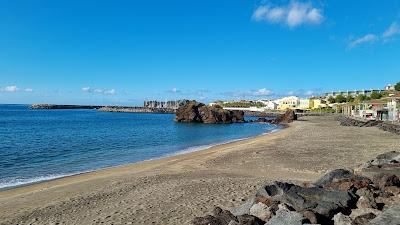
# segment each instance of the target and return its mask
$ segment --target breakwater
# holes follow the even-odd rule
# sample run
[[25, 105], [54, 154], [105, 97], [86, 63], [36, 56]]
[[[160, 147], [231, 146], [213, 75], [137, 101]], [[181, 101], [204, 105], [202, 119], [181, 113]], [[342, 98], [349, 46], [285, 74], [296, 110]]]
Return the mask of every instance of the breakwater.
[[54, 109], [97, 109], [102, 107], [104, 106], [100, 106], [84, 105], [64, 105], [46, 104], [33, 104], [28, 108], [33, 109], [47, 109], [45, 110]]
[[104, 112], [115, 112], [136, 113], [155, 113], [170, 114], [174, 114], [176, 110], [171, 108], [157, 108], [139, 107], [117, 106], [105, 106], [83, 105], [66, 105], [44, 104], [34, 104], [29, 107], [30, 109], [39, 110], [43, 109], [44, 110], [52, 110], [73, 109], [93, 109]]

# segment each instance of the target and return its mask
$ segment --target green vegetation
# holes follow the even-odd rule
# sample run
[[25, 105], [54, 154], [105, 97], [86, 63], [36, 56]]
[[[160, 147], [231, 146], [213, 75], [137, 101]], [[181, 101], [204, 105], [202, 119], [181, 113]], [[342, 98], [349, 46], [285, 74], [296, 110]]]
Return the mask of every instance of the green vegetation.
[[353, 97], [349, 95], [349, 96], [346, 97], [346, 102], [354, 102], [354, 98]]
[[370, 99], [378, 99], [382, 98], [382, 94], [374, 91], [372, 92], [370, 97], [372, 98]]
[[347, 102], [347, 100], [344, 96], [340, 95], [338, 95], [337, 97], [336, 95], [335, 102], [336, 103], [343, 103]]
[[328, 102], [331, 104], [335, 103], [336, 101], [334, 97], [332, 96], [331, 95], [328, 99]]
[[242, 108], [255, 107], [259, 108], [264, 107], [264, 104], [263, 104], [259, 102], [228, 102], [230, 103], [225, 103], [221, 105], [224, 107], [235, 107]]
[[398, 82], [395, 86], [395, 90], [398, 91], [400, 91], [400, 82]]
[[371, 100], [371, 98], [365, 95], [361, 94], [359, 95], [358, 95], [356, 99], [357, 99], [358, 102], [362, 102], [367, 100]]

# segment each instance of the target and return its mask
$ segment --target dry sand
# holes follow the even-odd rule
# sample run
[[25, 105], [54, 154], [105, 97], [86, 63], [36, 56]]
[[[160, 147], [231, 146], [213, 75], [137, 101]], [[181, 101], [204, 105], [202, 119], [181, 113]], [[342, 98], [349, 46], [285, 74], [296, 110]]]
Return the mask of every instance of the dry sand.
[[372, 128], [342, 127], [331, 117], [305, 117], [293, 123], [288, 128], [275, 133], [233, 143], [218, 146], [205, 150], [167, 158], [128, 165], [70, 177], [0, 192], [0, 224], [149, 224], [188, 224], [193, 217], [200, 216], [210, 212], [214, 206], [232, 207], [240, 205], [244, 199], [252, 194], [265, 183], [272, 180], [314, 181], [327, 171], [338, 168], [352, 168], [381, 153], [400, 148], [400, 136]]

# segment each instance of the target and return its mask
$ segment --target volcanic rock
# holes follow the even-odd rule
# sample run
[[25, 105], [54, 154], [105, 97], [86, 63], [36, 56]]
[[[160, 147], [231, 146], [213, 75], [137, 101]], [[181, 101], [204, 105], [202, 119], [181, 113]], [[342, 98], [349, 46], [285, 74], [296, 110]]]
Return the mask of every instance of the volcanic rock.
[[244, 117], [244, 111], [233, 111], [225, 110], [219, 106], [207, 106], [201, 103], [194, 101], [188, 101], [185, 105], [177, 109], [176, 113], [175, 122], [200, 123], [207, 123], [211, 124], [222, 123], [232, 123], [245, 122]]

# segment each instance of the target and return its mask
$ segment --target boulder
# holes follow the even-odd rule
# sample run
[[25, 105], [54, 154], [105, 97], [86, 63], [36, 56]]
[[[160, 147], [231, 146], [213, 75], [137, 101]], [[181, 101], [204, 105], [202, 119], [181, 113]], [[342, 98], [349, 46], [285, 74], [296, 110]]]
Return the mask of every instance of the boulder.
[[369, 208], [365, 208], [361, 209], [360, 208], [356, 209], [353, 209], [350, 215], [350, 218], [354, 220], [355, 219], [358, 217], [361, 217], [368, 214], [374, 214], [376, 216], [380, 215], [382, 212], [382, 211], [375, 209]]
[[351, 171], [343, 169], [338, 169], [331, 171], [325, 175], [316, 182], [315, 181], [315, 185], [322, 187], [334, 181], [334, 180], [338, 180], [342, 179], [349, 178], [353, 177], [354, 175]]
[[348, 216], [345, 215], [341, 213], [336, 214], [333, 218], [334, 224], [335, 225], [353, 225], [352, 219]]
[[303, 220], [305, 219], [303, 215], [299, 213], [294, 211], [290, 211], [286, 209], [279, 209], [276, 213], [276, 215], [269, 220], [265, 225], [301, 225], [303, 224]]
[[297, 116], [295, 112], [292, 110], [288, 110], [283, 114], [278, 116], [269, 123], [275, 124], [288, 123], [294, 122], [293, 121], [297, 120]]
[[386, 165], [395, 164], [399, 164], [400, 162], [400, 152], [392, 151], [386, 153], [378, 155], [375, 159], [373, 159], [365, 163], [360, 166], [360, 169], [365, 169], [373, 167], [381, 167]]
[[267, 222], [272, 216], [273, 215], [268, 206], [260, 202], [258, 203], [253, 205], [250, 209], [250, 215], [254, 216], [265, 222]]
[[256, 202], [255, 198], [251, 198], [248, 200], [242, 205], [238, 207], [234, 208], [230, 210], [233, 215], [235, 216], [239, 216], [243, 215], [250, 214], [250, 210], [251, 208]]
[[386, 189], [384, 188], [391, 186], [400, 187], [400, 178], [393, 174], [382, 174], [382, 173], [375, 176], [374, 175], [373, 181], [374, 179], [374, 183], [379, 189], [384, 190]]
[[365, 214], [357, 217], [353, 220], [353, 224], [356, 225], [367, 225], [372, 219], [376, 218], [376, 215], [372, 213], [367, 213], [369, 214]]
[[236, 218], [230, 212], [226, 210], [222, 210], [221, 208], [217, 207], [213, 210], [213, 215], [209, 215], [204, 217], [196, 217], [196, 218], [192, 220], [192, 224], [195, 225], [225, 225], [229, 224], [232, 220], [236, 221]]
[[368, 225], [399, 225], [400, 223], [400, 204], [396, 204], [388, 209], [378, 216], [369, 222]]
[[207, 106], [201, 103], [194, 101], [188, 101], [187, 103], [176, 110], [176, 115], [175, 120], [176, 122], [199, 123], [207, 123], [211, 124], [222, 123], [230, 123], [245, 122], [244, 117], [244, 111], [233, 111], [225, 110], [221, 107], [216, 105], [214, 106]]
[[350, 209], [355, 206], [356, 199], [354, 195], [348, 192], [344, 192], [333, 190], [326, 190], [322, 188], [316, 187], [307, 188], [288, 183], [276, 182], [275, 181], [272, 185], [268, 185], [264, 187], [265, 192], [260, 192], [269, 196], [276, 200], [287, 204], [294, 208], [297, 211], [301, 212], [307, 210], [309, 210], [327, 219], [331, 218], [335, 213], [342, 212], [350, 212]]

